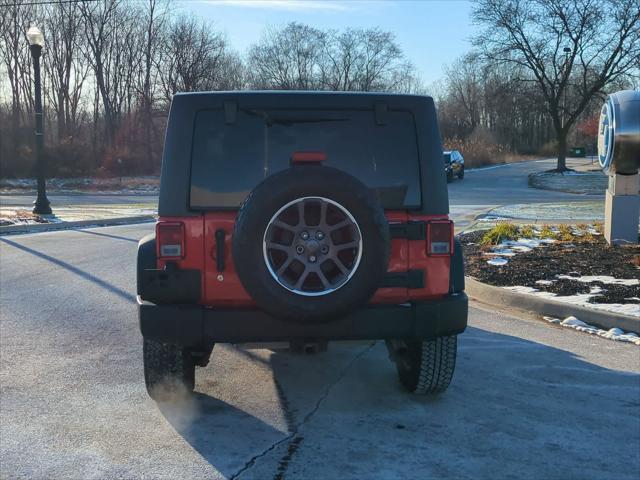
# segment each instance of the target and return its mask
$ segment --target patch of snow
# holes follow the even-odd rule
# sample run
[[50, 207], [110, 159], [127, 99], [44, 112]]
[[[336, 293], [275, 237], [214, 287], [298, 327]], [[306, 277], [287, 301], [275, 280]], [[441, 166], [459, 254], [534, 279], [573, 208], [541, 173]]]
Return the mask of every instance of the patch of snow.
[[629, 342], [634, 344], [640, 346], [640, 336], [632, 332], [625, 333], [620, 328], [612, 328], [608, 330], [604, 330], [580, 320], [574, 316], [570, 316], [562, 320], [552, 317], [545, 316], [544, 319], [548, 322], [577, 330], [586, 333], [599, 336], [611, 340]]
[[530, 294], [542, 298], [550, 299], [564, 303], [581, 306], [592, 309], [622, 314], [636, 317], [640, 317], [640, 305], [636, 304], [597, 303], [590, 303], [589, 300], [593, 297], [597, 295], [597, 293], [578, 294], [570, 296], [559, 296], [554, 293], [539, 290], [533, 287], [517, 286], [506, 286], [502, 288], [518, 293]]
[[522, 246], [526, 246], [532, 248], [538, 247], [540, 245], [541, 241], [535, 239], [519, 238], [517, 241], [517, 245]]
[[572, 316], [565, 318], [560, 324], [564, 326], [577, 327], [587, 327], [588, 325], [584, 322], [580, 320], [573, 316]]
[[524, 253], [532, 251], [533, 249], [530, 247], [522, 245], [518, 245], [511, 247], [511, 251], [512, 250], [519, 253]]
[[553, 284], [554, 282], [555, 284], [555, 280], [539, 280], [535, 282], [536, 284], [548, 286]]
[[556, 275], [560, 279], [566, 279], [578, 281], [584, 283], [600, 282], [605, 284], [629, 286], [640, 285], [640, 279], [617, 279], [613, 277], [604, 275], [592, 276], [578, 276], [560, 275]]
[[553, 317], [543, 316], [543, 320], [544, 319], [550, 323], [556, 324], [560, 324], [561, 322], [561, 320]]
[[640, 297], [628, 297], [630, 298], [625, 298], [625, 300], [638, 301], [640, 301]]
[[496, 216], [492, 215], [488, 215], [477, 219], [477, 221], [482, 222], [495, 222], [505, 220], [506, 217]]
[[508, 262], [509, 261], [505, 258], [501, 257], [497, 257], [487, 261], [488, 264], [496, 266], [502, 266], [507, 264]]
[[516, 253], [510, 249], [495, 249], [493, 250], [488, 252], [484, 252], [483, 255], [488, 256], [499, 256], [512, 257], [516, 255]]

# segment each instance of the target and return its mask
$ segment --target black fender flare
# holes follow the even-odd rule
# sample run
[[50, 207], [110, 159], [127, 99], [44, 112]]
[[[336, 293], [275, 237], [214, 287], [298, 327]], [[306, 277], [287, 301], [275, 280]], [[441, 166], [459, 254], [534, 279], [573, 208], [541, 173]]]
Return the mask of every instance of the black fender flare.
[[456, 237], [454, 240], [454, 253], [451, 258], [450, 269], [450, 293], [456, 293], [464, 291], [465, 287], [464, 268], [464, 264], [463, 249], [460, 241]]
[[143, 272], [147, 269], [157, 269], [157, 264], [156, 243], [155, 232], [142, 238], [138, 243], [137, 262], [137, 294], [141, 296], [144, 289], [144, 279]]

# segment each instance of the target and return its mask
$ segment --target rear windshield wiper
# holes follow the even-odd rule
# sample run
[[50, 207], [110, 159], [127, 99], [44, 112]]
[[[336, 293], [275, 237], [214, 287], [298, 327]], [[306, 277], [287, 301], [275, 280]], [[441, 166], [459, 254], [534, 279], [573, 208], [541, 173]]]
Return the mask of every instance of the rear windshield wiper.
[[295, 124], [314, 123], [343, 122], [349, 121], [349, 118], [322, 118], [314, 117], [316, 118], [306, 117], [277, 117], [271, 116], [268, 112], [260, 110], [246, 110], [246, 113], [250, 115], [262, 117], [264, 119], [266, 126], [271, 126], [275, 124], [279, 125], [290, 126]]

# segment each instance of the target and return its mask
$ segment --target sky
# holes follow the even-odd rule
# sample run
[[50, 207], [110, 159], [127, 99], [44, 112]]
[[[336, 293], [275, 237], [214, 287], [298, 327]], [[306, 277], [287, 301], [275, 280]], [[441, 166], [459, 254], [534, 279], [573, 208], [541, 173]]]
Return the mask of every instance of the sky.
[[466, 0], [186, 0], [175, 3], [177, 10], [190, 11], [213, 22], [218, 29], [225, 32], [230, 43], [239, 52], [244, 53], [250, 45], [259, 39], [265, 27], [283, 25], [292, 21], [304, 23], [320, 29], [356, 27], [377, 27], [394, 33], [399, 44], [407, 57], [416, 67], [426, 86], [444, 78], [444, 67], [471, 49], [471, 37], [477, 29], [471, 22], [471, 2]]

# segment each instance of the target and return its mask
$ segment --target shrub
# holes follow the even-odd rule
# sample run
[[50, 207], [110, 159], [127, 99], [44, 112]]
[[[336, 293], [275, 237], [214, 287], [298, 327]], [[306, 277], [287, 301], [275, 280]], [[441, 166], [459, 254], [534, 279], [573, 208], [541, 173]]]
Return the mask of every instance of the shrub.
[[95, 169], [95, 160], [88, 153], [87, 145], [78, 141], [70, 136], [60, 141], [60, 143], [55, 145], [48, 145], [44, 152], [47, 166], [47, 175], [54, 177], [74, 177], [88, 175]]
[[485, 246], [496, 245], [500, 244], [503, 240], [513, 240], [518, 236], [519, 230], [518, 226], [507, 222], [501, 222], [485, 233], [481, 241], [481, 245]]
[[540, 238], [546, 238], [557, 239], [557, 233], [552, 229], [550, 225], [546, 224], [542, 227], [540, 234]]
[[448, 138], [444, 140], [444, 150], [459, 150], [463, 155], [465, 159], [465, 168], [471, 168], [485, 165], [500, 164], [505, 163], [506, 157], [509, 153], [508, 148], [498, 143], [490, 132], [484, 128], [478, 126], [470, 136], [464, 139], [457, 137]]
[[522, 237], [527, 238], [532, 238], [535, 236], [533, 228], [531, 225], [524, 225], [520, 227], [519, 232]]
[[540, 148], [539, 153], [541, 155], [547, 157], [553, 157], [557, 156], [558, 152], [558, 145], [556, 141], [550, 141], [545, 144]]
[[565, 241], [571, 241], [575, 239], [571, 226], [566, 224], [561, 224], [558, 226], [559, 236], [560, 240]]

